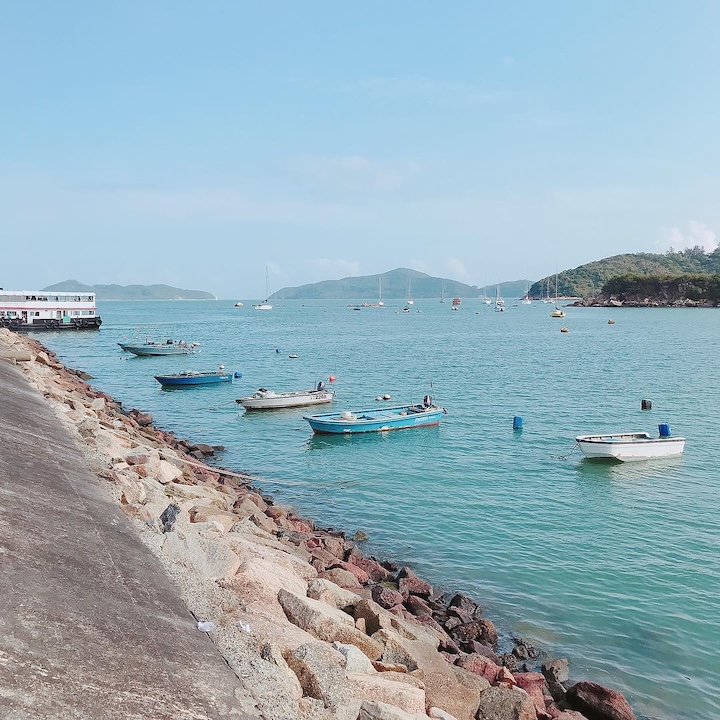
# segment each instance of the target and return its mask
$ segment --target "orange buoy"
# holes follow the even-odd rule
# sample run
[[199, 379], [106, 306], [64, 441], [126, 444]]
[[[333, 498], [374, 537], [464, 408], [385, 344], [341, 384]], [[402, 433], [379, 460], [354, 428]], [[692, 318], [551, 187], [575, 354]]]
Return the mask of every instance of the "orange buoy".
[[335, 382], [336, 378], [334, 375], [329, 375], [328, 377], [328, 381], [331, 382]]

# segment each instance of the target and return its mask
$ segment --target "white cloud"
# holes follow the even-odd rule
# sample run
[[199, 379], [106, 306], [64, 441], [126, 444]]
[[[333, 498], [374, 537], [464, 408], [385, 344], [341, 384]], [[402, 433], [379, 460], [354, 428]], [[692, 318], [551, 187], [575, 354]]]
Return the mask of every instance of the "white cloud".
[[714, 251], [719, 245], [716, 233], [704, 223], [693, 220], [688, 221], [688, 228], [687, 232], [683, 232], [680, 228], [674, 226], [670, 228], [663, 228], [661, 232], [661, 238], [655, 243], [663, 250], [668, 250], [671, 248], [676, 251], [692, 248], [699, 246], [703, 247], [706, 253]]

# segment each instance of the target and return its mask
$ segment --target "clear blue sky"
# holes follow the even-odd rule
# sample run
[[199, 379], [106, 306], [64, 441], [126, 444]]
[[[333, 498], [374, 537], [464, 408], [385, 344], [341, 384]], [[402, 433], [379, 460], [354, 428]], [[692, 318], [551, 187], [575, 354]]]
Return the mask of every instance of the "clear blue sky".
[[520, 278], [532, 279], [621, 252], [658, 252], [700, 243], [713, 250], [720, 238], [720, 3], [713, 0], [387, 2], [91, 1], [7, 0], [0, 7], [0, 287], [36, 288], [72, 277], [87, 283], [164, 283], [210, 291], [226, 299], [264, 296], [265, 266], [269, 265], [271, 289], [404, 266], [480, 285]]

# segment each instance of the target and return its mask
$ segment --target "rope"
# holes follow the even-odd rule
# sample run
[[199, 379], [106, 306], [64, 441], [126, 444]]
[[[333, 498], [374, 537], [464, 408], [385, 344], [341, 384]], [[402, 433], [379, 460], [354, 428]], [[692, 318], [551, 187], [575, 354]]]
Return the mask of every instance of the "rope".
[[559, 459], [564, 461], [568, 459], [575, 449], [579, 447], [579, 443], [576, 442], [573, 446], [571, 450], [566, 454], [557, 456], [558, 458]]

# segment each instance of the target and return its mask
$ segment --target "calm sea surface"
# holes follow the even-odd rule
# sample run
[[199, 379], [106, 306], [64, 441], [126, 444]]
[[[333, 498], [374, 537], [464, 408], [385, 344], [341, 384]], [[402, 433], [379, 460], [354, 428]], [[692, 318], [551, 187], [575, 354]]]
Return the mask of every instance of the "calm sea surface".
[[[399, 312], [401, 305], [354, 311], [335, 301], [286, 302], [268, 312], [234, 308], [232, 301], [100, 303], [101, 331], [38, 335], [66, 364], [93, 374], [92, 383], [125, 404], [153, 413], [157, 425], [192, 440], [225, 445], [222, 465], [256, 475], [262, 488], [324, 525], [369, 534], [366, 552], [409, 564], [440, 588], [465, 591], [480, 601], [504, 633], [517, 633], [555, 656], [569, 657], [572, 679], [591, 679], [624, 692], [638, 713], [657, 720], [720, 718], [720, 434], [718, 426], [720, 399], [720, 310], [568, 308], [565, 320], [550, 319], [550, 306], [537, 303], [497, 313], [477, 300], [464, 301], [458, 313], [436, 300], [417, 300], [410, 314]], [[389, 392], [394, 401], [419, 401], [433, 382], [435, 397], [449, 411], [439, 427], [353, 437], [313, 437], [299, 410], [259, 414], [238, 413], [234, 399], [262, 386], [277, 390], [302, 389], [334, 375], [337, 410], [376, 406], [375, 397]], [[577, 448], [566, 460], [577, 434], [631, 430], [657, 432], [659, 422], [669, 422], [673, 433], [688, 438], [683, 458], [622, 465], [584, 462]], [[162, 391], [153, 375], [190, 369], [209, 370], [220, 364], [245, 375], [231, 385]], [[116, 342], [147, 337], [201, 342], [198, 355], [139, 359], [122, 352]], [[521, 433], [511, 429], [515, 414], [525, 419]], [[653, 400], [652, 411], [641, 411], [642, 398]]]

